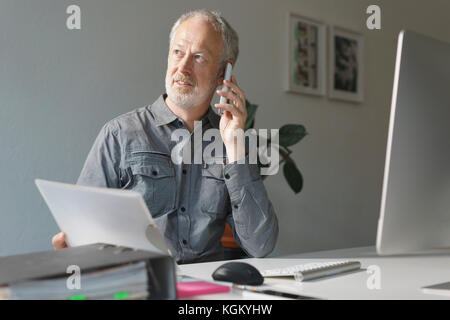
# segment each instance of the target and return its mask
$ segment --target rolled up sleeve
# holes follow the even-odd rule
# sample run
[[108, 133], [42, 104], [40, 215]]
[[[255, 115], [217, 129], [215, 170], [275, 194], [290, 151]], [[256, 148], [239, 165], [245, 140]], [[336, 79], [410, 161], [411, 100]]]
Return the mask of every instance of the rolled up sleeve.
[[249, 255], [253, 257], [263, 257], [269, 254], [274, 249], [278, 235], [278, 221], [273, 207], [269, 199], [261, 178], [258, 165], [254, 164], [245, 164], [232, 163], [224, 165], [224, 175], [231, 201], [232, 213], [227, 219], [227, 221], [233, 229], [234, 237], [242, 249]]

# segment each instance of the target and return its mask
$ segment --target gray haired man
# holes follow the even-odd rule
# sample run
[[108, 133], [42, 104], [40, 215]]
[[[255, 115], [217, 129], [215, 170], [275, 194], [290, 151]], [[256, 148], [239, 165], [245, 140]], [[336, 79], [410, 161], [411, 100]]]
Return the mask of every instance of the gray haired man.
[[[227, 62], [235, 64], [238, 56], [238, 36], [225, 19], [215, 12], [204, 10], [197, 10], [182, 15], [174, 25], [170, 34], [170, 45], [166, 78], [166, 94], [161, 95], [153, 104], [122, 115], [108, 122], [101, 130], [88, 156], [77, 183], [81, 185], [128, 189], [141, 192], [158, 227], [178, 263], [202, 262], [223, 259], [223, 248], [220, 241], [227, 221], [232, 228], [236, 241], [249, 256], [262, 257], [270, 253], [274, 248], [278, 234], [278, 221], [261, 179], [258, 166], [242, 160], [246, 157], [243, 139], [235, 139], [235, 131], [244, 129], [247, 114], [244, 93], [233, 76], [229, 82], [224, 80], [224, 69]], [[172, 133], [179, 129], [186, 129], [192, 136], [195, 121], [201, 121], [202, 132], [212, 128], [219, 129], [226, 155], [221, 163], [190, 164], [186, 163], [175, 164], [171, 159], [171, 152], [177, 142], [171, 140]], [[215, 104], [216, 108], [223, 110], [222, 116], [218, 115], [209, 107], [215, 92], [228, 99], [229, 104]], [[53, 236], [52, 242], [55, 249], [66, 247], [64, 232]], [[228, 91], [215, 90], [223, 84], [229, 87]]]

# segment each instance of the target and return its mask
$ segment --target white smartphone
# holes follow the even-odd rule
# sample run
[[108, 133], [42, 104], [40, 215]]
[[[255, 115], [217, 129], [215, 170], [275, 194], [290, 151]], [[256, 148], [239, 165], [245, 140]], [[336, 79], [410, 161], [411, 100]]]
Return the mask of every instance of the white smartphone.
[[[231, 81], [232, 69], [232, 64], [229, 62], [228, 61], [225, 72], [224, 80]], [[228, 99], [225, 99], [227, 98], [221, 96], [219, 102], [220, 104], [224, 104], [228, 103]], [[222, 85], [221, 91], [228, 91], [229, 89], [226, 85]], [[223, 110], [221, 108], [219, 111], [219, 114], [223, 114]]]

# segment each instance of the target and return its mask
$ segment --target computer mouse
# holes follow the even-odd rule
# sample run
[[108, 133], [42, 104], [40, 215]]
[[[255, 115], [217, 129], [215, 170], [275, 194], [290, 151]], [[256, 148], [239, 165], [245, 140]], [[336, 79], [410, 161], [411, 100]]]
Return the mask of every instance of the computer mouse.
[[222, 265], [215, 270], [212, 275], [213, 279], [219, 281], [223, 281], [230, 282], [238, 284], [247, 285], [260, 285], [264, 282], [264, 278], [258, 270], [250, 264], [242, 262], [229, 262]]

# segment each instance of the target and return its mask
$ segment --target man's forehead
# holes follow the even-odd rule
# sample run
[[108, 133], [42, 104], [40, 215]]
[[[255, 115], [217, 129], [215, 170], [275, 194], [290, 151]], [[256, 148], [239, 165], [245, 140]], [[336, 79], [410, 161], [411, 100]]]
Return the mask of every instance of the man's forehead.
[[212, 54], [217, 53], [218, 50], [221, 49], [222, 41], [220, 33], [214, 29], [210, 23], [203, 19], [192, 18], [183, 22], [178, 28], [175, 34], [174, 39], [173, 45], [184, 46], [191, 46], [197, 51], [204, 50], [209, 52]]

